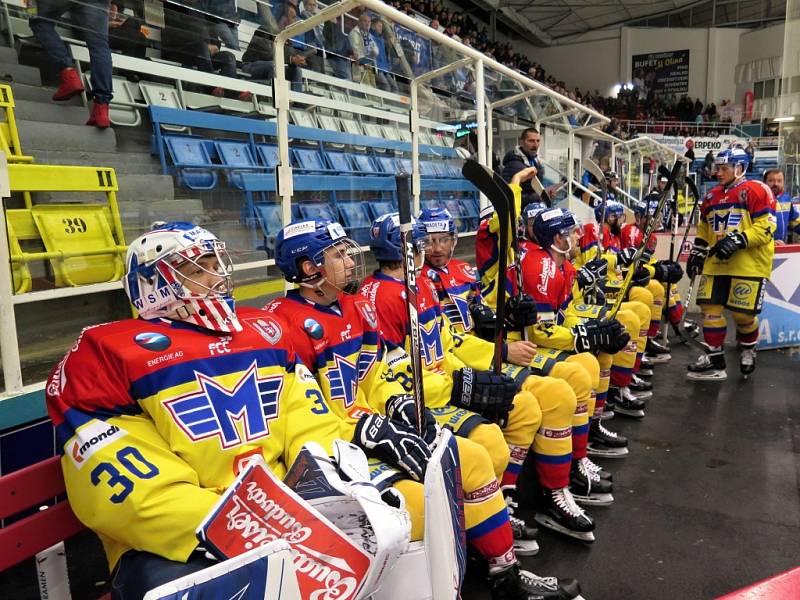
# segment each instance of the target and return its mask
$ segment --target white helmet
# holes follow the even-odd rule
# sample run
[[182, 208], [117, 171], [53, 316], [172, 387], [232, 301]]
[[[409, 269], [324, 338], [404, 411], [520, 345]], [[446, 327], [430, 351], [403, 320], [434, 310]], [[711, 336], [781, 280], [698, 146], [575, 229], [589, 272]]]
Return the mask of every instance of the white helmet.
[[[234, 268], [224, 245], [215, 235], [203, 228], [188, 222], [154, 223], [152, 230], [142, 235], [131, 243], [126, 256], [127, 274], [123, 281], [125, 290], [132, 303], [143, 319], [166, 318], [188, 322], [210, 330], [221, 332], [241, 331], [242, 327], [237, 318], [234, 308], [232, 273]], [[218, 277], [218, 282], [211, 286], [203, 284], [177, 269], [189, 261], [203, 272]], [[197, 259], [211, 255], [216, 256], [219, 265], [213, 273], [199, 264]], [[185, 282], [192, 282], [194, 290], [187, 288]]]

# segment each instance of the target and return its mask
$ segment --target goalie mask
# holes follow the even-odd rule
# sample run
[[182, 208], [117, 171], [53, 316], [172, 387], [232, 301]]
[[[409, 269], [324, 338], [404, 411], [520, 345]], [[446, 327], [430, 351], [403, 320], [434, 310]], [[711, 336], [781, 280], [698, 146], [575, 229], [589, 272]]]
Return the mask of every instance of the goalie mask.
[[187, 322], [209, 330], [226, 333], [243, 330], [235, 313], [232, 276], [233, 266], [224, 243], [206, 229], [187, 222], [156, 223], [153, 229], [133, 241], [129, 247], [126, 258], [127, 273], [123, 280], [126, 293], [141, 317], [145, 319], [165, 318]]

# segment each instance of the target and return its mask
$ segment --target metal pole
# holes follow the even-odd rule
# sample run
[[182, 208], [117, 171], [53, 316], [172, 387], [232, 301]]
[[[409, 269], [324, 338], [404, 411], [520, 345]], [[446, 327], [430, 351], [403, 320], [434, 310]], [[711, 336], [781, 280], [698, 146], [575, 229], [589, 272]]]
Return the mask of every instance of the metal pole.
[[[486, 102], [484, 82], [484, 64], [482, 59], [475, 61], [476, 95], [476, 120], [477, 146], [477, 154], [478, 162], [482, 165], [487, 166], [487, 152], [486, 139], [487, 135], [486, 126]], [[484, 195], [480, 193], [480, 208], [482, 209], [488, 205], [488, 201]], [[488, 165], [490, 169], [493, 166]]]

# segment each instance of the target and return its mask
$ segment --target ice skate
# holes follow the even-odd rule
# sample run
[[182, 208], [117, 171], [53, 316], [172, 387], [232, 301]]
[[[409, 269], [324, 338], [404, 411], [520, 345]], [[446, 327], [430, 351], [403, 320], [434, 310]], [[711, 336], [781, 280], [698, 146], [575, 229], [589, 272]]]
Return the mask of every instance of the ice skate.
[[644, 409], [645, 405], [644, 401], [633, 395], [627, 387], [619, 388], [613, 386], [609, 387], [607, 403], [612, 404], [615, 414], [623, 415], [635, 418], [643, 418], [645, 415]]
[[652, 391], [653, 387], [653, 383], [642, 378], [635, 374], [633, 374], [631, 382], [629, 385], [630, 390], [635, 393], [637, 392]]
[[586, 463], [587, 459], [581, 459], [572, 462], [570, 477], [570, 484], [569, 488], [572, 493], [575, 500], [578, 504], [584, 505], [607, 506], [613, 503], [614, 499], [612, 494], [613, 484], [609, 481], [600, 477], [598, 473], [591, 469]]
[[503, 486], [502, 491], [506, 503], [513, 534], [514, 548], [517, 555], [522, 556], [532, 556], [537, 554], [539, 550], [539, 546], [536, 540], [538, 533], [538, 528], [528, 526], [524, 520], [515, 515], [515, 511], [518, 507], [515, 497], [516, 491], [516, 486]]
[[602, 479], [611, 482], [613, 481], [613, 476], [612, 474], [593, 462], [590, 458], [586, 457], [583, 460], [586, 467], [598, 475]]
[[589, 437], [587, 451], [590, 456], [602, 458], [622, 458], [628, 455], [628, 441], [625, 437], [620, 435], [605, 428], [600, 420], [592, 420], [590, 424]]
[[756, 367], [756, 347], [755, 343], [743, 344], [741, 344], [740, 365], [740, 371], [746, 381], [749, 375], [753, 373]]
[[595, 526], [594, 522], [575, 501], [569, 488], [551, 489], [541, 487], [539, 491], [539, 510], [534, 519], [541, 525], [579, 540], [587, 542], [593, 542], [595, 538], [593, 532]]
[[701, 354], [694, 363], [688, 365], [687, 370], [687, 379], [695, 381], [725, 381], [727, 377], [725, 358], [722, 348], [718, 347], [716, 348], [711, 348], [709, 352]]
[[642, 359], [646, 358], [654, 364], [660, 364], [668, 362], [671, 358], [669, 350], [662, 345], [651, 338], [648, 338], [646, 344], [645, 355]]
[[580, 585], [573, 579], [558, 579], [554, 577], [539, 577], [528, 571], [520, 569], [519, 563], [501, 571], [489, 575], [491, 586], [491, 600], [567, 600], [580, 599]]

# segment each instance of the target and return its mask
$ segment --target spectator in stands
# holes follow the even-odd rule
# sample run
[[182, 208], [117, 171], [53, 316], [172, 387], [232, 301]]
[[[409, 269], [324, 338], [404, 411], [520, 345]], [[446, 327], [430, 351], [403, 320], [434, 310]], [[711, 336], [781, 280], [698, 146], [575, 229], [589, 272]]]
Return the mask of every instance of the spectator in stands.
[[[242, 58], [242, 70], [249, 74], [254, 80], [262, 80], [269, 81], [273, 79], [275, 75], [274, 50], [273, 38], [266, 27], [262, 25], [254, 34]], [[301, 68], [306, 66], [306, 56], [290, 41], [285, 46], [285, 54], [286, 76], [290, 83], [292, 90], [302, 92], [302, 75]]]
[[147, 39], [142, 30], [142, 21], [136, 17], [124, 14], [125, 6], [124, 0], [112, 0], [109, 7], [109, 44], [112, 49], [120, 52], [125, 55], [140, 58], [144, 58], [146, 54]]
[[29, 25], [36, 39], [60, 68], [60, 85], [53, 96], [53, 100], [60, 101], [67, 100], [83, 92], [84, 88], [68, 48], [55, 30], [55, 26], [64, 13], [69, 11], [73, 22], [77, 24], [88, 47], [90, 57], [93, 106], [87, 125], [93, 125], [99, 128], [106, 128], [110, 126], [108, 111], [108, 105], [113, 96], [111, 52], [108, 41], [109, 0], [84, 0], [80, 2], [73, 2], [69, 0], [37, 0], [37, 17], [30, 19]]
[[278, 27], [280, 31], [297, 21], [298, 10], [296, 4], [287, 2], [284, 6], [282, 15], [278, 21]]
[[217, 37], [228, 47], [234, 50], [239, 50], [240, 46], [238, 36], [238, 25], [239, 21], [236, 4], [235, 0], [205, 0], [204, 10], [213, 15], [217, 16], [220, 20], [213, 25], [213, 30]]
[[355, 58], [355, 63], [353, 66], [353, 80], [357, 82], [375, 87], [375, 72], [374, 65], [379, 51], [371, 32], [371, 19], [365, 10], [359, 17], [359, 24], [351, 30], [349, 35], [351, 47]]
[[[506, 153], [503, 159], [503, 167], [502, 176], [508, 183], [516, 173], [530, 167], [536, 167], [538, 180], [543, 182], [544, 174], [544, 169], [538, 156], [538, 151], [541, 139], [539, 131], [532, 127], [523, 130], [520, 136], [518, 146]], [[523, 205], [538, 200], [539, 196], [533, 189], [530, 180], [521, 184]]]
[[[236, 77], [236, 59], [231, 52], [221, 50], [221, 42], [213, 32], [213, 24], [202, 10], [201, 0], [181, 0], [181, 3], [165, 2], [165, 27], [162, 33], [162, 58], [175, 61], [187, 67], [193, 67], [205, 72], [212, 73], [218, 72], [226, 77]], [[213, 95], [224, 96], [224, 89], [216, 86], [212, 91]], [[246, 100], [252, 95], [248, 92], [240, 92], [239, 99]]]
[[713, 151], [709, 150], [709, 151], [704, 158], [704, 162], [701, 171], [701, 184], [705, 182], [713, 179], [714, 175], [714, 156]]
[[[305, 42], [314, 49], [314, 52], [308, 54], [306, 58], [309, 68], [316, 72], [325, 73], [324, 64], [325, 54], [324, 31], [324, 24], [319, 24], [305, 34]], [[308, 19], [316, 15], [319, 11], [317, 0], [304, 0], [300, 15], [304, 19]]]
[[323, 32], [326, 52], [326, 58], [333, 71], [335, 77], [346, 80], [351, 78], [352, 74], [351, 65], [353, 53], [349, 37], [343, 33], [341, 25], [342, 15], [325, 23]]
[[746, 154], [747, 154], [749, 159], [749, 163], [747, 168], [747, 172], [752, 172], [754, 166], [755, 160], [754, 156], [755, 154], [755, 147], [752, 141], [749, 141], [745, 149]]
[[375, 75], [377, 87], [382, 90], [395, 93], [399, 93], [399, 89], [396, 81], [391, 71], [390, 60], [387, 51], [387, 46], [383, 31], [384, 23], [379, 17], [375, 17], [371, 22], [372, 35], [374, 42], [378, 49], [378, 53], [376, 59], [376, 68]]

